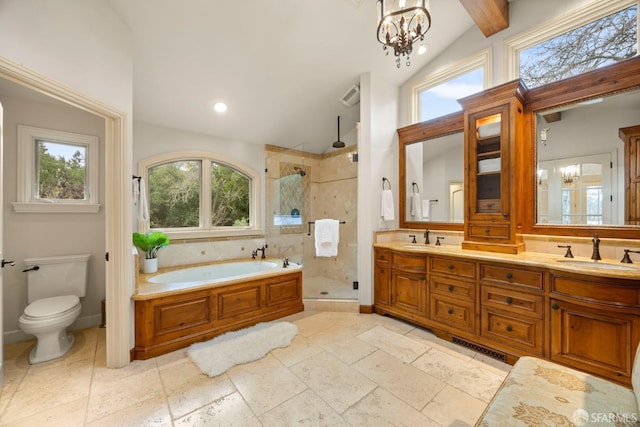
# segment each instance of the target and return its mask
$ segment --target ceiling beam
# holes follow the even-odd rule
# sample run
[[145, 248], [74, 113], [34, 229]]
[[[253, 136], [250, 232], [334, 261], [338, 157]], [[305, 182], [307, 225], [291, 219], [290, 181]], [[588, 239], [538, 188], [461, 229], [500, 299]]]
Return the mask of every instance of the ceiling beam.
[[467, 12], [484, 35], [488, 37], [508, 27], [509, 25], [509, 11], [508, 0], [459, 0]]

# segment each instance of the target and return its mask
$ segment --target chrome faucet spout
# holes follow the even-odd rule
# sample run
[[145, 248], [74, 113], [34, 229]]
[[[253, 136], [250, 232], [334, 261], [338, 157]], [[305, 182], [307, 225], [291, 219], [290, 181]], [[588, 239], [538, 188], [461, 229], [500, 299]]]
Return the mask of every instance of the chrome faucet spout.
[[600, 240], [597, 234], [596, 234], [594, 238], [592, 239], [593, 245], [593, 250], [591, 258], [592, 260], [597, 261], [602, 259], [600, 255], [599, 250]]

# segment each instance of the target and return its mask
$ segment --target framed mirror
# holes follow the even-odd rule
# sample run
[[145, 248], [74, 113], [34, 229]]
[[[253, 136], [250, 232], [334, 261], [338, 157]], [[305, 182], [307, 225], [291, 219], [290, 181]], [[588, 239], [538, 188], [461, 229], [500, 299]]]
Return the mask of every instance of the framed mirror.
[[435, 228], [453, 230], [463, 230], [464, 216], [464, 154], [463, 113], [459, 112], [399, 129], [399, 169], [400, 173], [399, 194], [400, 227], [419, 229]]
[[640, 154], [635, 150], [625, 149], [625, 136], [627, 131], [640, 125], [640, 76], [637, 72], [640, 66], [640, 58], [636, 57], [589, 73], [530, 90], [525, 105], [531, 125], [529, 139], [531, 159], [524, 169], [524, 182], [529, 183], [530, 195], [525, 194], [525, 200], [530, 199], [533, 209], [524, 209], [524, 233], [591, 236], [597, 233], [602, 237], [640, 238], [640, 226], [636, 219], [629, 216], [629, 200], [637, 197], [629, 193], [637, 190], [631, 185], [630, 170], [640, 163]]

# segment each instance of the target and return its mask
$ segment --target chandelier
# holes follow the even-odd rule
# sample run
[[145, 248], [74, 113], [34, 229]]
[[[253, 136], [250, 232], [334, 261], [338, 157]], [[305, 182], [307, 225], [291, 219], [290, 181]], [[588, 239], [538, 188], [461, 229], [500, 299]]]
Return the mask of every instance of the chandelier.
[[431, 18], [428, 9], [428, 0], [378, 0], [378, 6], [379, 18], [377, 32], [378, 41], [383, 44], [383, 49], [388, 56], [390, 49], [393, 49], [396, 60], [397, 67], [400, 68], [401, 56], [406, 56], [406, 66], [410, 66], [410, 57], [415, 41], [424, 41], [424, 35], [430, 29], [431, 23]]

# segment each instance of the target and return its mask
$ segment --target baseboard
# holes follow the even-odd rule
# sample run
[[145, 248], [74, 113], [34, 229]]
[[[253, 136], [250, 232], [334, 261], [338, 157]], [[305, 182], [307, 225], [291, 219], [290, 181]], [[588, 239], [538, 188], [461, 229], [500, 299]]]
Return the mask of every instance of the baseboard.
[[363, 314], [373, 314], [374, 310], [374, 306], [372, 305], [360, 305], [359, 308], [359, 312]]
[[[101, 314], [79, 317], [68, 329], [69, 331], [87, 329], [101, 324], [102, 318]], [[27, 341], [35, 339], [34, 335], [27, 334], [19, 329], [15, 330], [3, 332], [3, 344], [9, 344], [19, 342]]]

